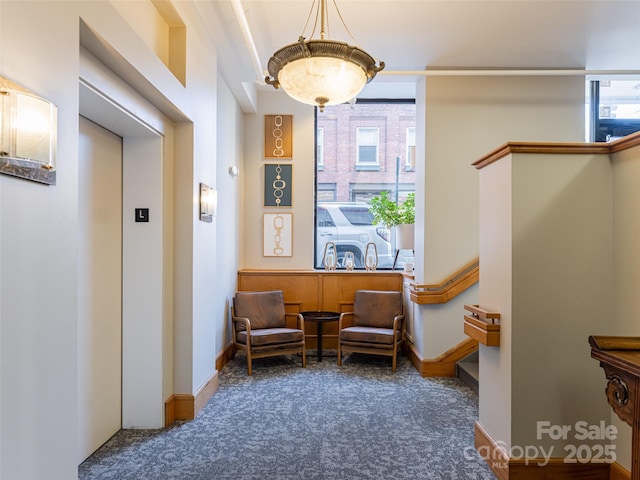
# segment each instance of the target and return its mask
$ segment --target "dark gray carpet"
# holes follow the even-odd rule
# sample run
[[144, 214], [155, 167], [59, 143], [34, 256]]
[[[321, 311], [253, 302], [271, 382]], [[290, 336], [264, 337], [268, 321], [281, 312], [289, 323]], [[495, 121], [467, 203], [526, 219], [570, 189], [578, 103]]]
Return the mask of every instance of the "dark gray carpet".
[[399, 359], [397, 373], [391, 372], [390, 358], [353, 354], [337, 367], [335, 357], [325, 357], [322, 363], [309, 356], [307, 369], [301, 369], [299, 357], [282, 357], [254, 360], [253, 377], [246, 376], [246, 359], [240, 355], [221, 370], [219, 390], [193, 421], [177, 423], [165, 430], [122, 430], [79, 467], [79, 479], [133, 479], [344, 480], [387, 479], [496, 480], [474, 449], [473, 427], [478, 414], [476, 394], [455, 378], [422, 378], [406, 358]]

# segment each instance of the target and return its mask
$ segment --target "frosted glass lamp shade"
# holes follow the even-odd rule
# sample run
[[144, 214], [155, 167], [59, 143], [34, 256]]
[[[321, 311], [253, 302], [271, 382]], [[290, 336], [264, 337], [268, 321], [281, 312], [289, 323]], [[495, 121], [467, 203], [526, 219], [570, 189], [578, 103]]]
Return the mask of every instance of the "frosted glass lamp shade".
[[22, 92], [8, 89], [3, 89], [0, 93], [0, 108], [2, 112], [0, 128], [0, 152], [4, 156], [28, 160], [55, 167], [56, 157], [57, 109], [53, 104], [37, 96]]
[[0, 174], [8, 175], [50, 185], [56, 185], [57, 120], [57, 109], [54, 104], [5, 78], [0, 76]]
[[281, 86], [289, 96], [302, 103], [313, 105], [334, 105], [344, 103], [356, 97], [364, 87], [367, 82], [367, 76], [364, 70], [358, 65], [341, 59], [328, 57], [310, 57], [293, 61], [285, 65], [279, 73], [278, 78]]
[[374, 78], [377, 73], [384, 68], [384, 61], [376, 65], [376, 60], [363, 50], [343, 42], [328, 40], [306, 40], [301, 36], [298, 42], [284, 47], [273, 54], [268, 63], [269, 76], [265, 77], [265, 82], [277, 88], [281, 86], [292, 98], [303, 103], [318, 106], [322, 112], [325, 105], [334, 105], [352, 100], [359, 94], [366, 84]]

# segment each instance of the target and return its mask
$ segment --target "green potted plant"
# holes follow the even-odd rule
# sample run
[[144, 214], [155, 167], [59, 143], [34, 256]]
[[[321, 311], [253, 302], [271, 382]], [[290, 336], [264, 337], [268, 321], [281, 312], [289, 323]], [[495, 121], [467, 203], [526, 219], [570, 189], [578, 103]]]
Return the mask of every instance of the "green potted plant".
[[389, 197], [389, 192], [384, 191], [378, 196], [374, 197], [370, 200], [369, 207], [374, 219], [374, 224], [381, 224], [390, 229], [395, 228], [396, 234], [396, 249], [413, 249], [413, 244], [415, 217], [415, 193], [409, 193], [403, 202], [397, 203]]

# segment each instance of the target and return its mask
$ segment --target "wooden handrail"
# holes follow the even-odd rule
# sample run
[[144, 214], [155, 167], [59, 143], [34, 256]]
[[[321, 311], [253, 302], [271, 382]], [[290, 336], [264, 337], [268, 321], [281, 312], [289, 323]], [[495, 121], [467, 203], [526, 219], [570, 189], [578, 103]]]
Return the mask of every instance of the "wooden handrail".
[[495, 322], [500, 320], [501, 316], [499, 312], [491, 312], [476, 305], [464, 305], [464, 309], [470, 312], [472, 315], [464, 315], [464, 332], [472, 338], [485, 345], [490, 346], [500, 346], [500, 324]]
[[424, 284], [410, 283], [410, 297], [413, 302], [419, 304], [436, 304], [445, 303], [449, 301], [471, 286], [479, 281], [479, 259], [475, 259], [455, 272], [439, 284]]

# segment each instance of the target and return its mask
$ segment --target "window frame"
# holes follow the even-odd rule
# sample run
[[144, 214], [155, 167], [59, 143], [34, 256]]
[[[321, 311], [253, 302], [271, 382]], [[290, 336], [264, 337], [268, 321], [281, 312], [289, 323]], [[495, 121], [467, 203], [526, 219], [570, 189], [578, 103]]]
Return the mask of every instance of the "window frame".
[[[356, 167], [363, 168], [379, 168], [380, 164], [380, 127], [364, 126], [360, 126], [356, 128]], [[361, 151], [359, 150], [363, 147], [375, 147], [375, 161], [366, 161], [361, 160]], [[367, 130], [373, 132], [375, 131], [375, 140], [374, 144], [363, 144], [361, 141], [361, 133]]]

